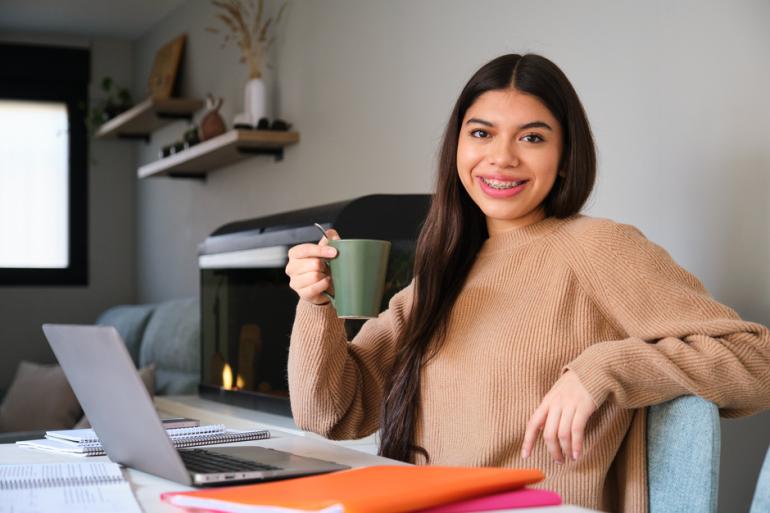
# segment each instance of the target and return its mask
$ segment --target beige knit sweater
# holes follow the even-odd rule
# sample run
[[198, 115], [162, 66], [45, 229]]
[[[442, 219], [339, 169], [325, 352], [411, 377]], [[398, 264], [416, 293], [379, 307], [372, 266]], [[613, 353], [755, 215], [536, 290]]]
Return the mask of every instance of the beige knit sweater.
[[[552, 218], [489, 238], [483, 246], [449, 317], [446, 343], [422, 371], [420, 403], [415, 442], [427, 450], [434, 465], [537, 467], [548, 476], [542, 486], [561, 493], [565, 502], [607, 511], [646, 512], [645, 407], [687, 394], [696, 394], [716, 403], [724, 416], [746, 415], [770, 406], [770, 332], [761, 325], [742, 321], [735, 312], [711, 298], [696, 278], [675, 264], [669, 255], [631, 226], [578, 215], [565, 221]], [[298, 426], [334, 439], [359, 438], [377, 431], [383, 394], [412, 299], [411, 285], [392, 298], [388, 310], [365, 324], [353, 342], [346, 341], [343, 326], [331, 306], [316, 306], [300, 300], [291, 339], [288, 370], [292, 410]], [[574, 370], [600, 407], [588, 421], [584, 454], [577, 462], [554, 463], [540, 438], [528, 460], [519, 458], [526, 422], [565, 368]]]

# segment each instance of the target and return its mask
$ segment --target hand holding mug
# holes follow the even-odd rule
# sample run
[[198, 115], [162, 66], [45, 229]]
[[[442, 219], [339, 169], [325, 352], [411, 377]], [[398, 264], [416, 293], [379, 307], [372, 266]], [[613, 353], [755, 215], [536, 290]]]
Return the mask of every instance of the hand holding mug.
[[332, 290], [332, 281], [326, 260], [334, 258], [337, 254], [337, 250], [327, 244], [329, 239], [340, 240], [339, 234], [334, 229], [328, 229], [326, 233], [326, 238], [322, 238], [318, 244], [307, 243], [298, 245], [291, 248], [288, 253], [289, 259], [285, 271], [290, 278], [290, 287], [304, 300], [317, 305], [329, 303], [329, 299], [321, 293]]

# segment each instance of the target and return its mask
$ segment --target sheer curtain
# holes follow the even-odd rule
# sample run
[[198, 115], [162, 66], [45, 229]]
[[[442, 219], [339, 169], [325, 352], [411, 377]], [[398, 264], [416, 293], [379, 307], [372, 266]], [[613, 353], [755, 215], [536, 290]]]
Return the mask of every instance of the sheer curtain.
[[68, 119], [66, 103], [50, 102], [0, 100], [0, 268], [66, 268], [69, 264], [69, 191]]

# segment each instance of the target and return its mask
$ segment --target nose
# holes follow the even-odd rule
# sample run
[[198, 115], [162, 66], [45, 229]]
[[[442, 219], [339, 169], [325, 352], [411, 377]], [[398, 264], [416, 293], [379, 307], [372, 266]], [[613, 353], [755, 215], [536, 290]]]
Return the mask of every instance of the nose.
[[500, 168], [509, 167], [517, 167], [519, 164], [519, 159], [513, 143], [507, 141], [502, 138], [498, 138], [490, 147], [489, 159], [490, 163]]

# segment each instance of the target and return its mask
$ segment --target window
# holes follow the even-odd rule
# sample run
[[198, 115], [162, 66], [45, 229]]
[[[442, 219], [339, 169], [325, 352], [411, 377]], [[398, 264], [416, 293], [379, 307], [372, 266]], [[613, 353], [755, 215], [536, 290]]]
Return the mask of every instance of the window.
[[90, 58], [88, 50], [0, 44], [0, 97], [0, 285], [87, 285], [87, 145], [84, 121], [86, 108]]

